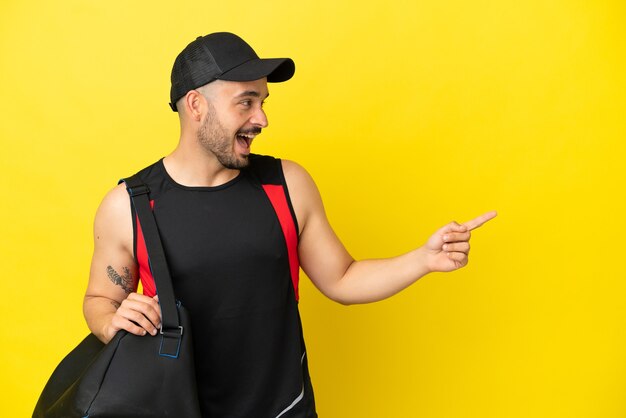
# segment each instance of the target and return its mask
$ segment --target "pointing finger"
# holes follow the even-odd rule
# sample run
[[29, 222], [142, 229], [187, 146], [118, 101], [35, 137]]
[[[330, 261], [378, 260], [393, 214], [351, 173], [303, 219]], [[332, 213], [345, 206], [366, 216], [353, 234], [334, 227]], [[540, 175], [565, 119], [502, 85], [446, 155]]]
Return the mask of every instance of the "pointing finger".
[[477, 228], [481, 226], [488, 221], [496, 217], [497, 216], [497, 212], [495, 211], [491, 211], [479, 216], [476, 218], [466, 222], [462, 225], [465, 225], [470, 231]]

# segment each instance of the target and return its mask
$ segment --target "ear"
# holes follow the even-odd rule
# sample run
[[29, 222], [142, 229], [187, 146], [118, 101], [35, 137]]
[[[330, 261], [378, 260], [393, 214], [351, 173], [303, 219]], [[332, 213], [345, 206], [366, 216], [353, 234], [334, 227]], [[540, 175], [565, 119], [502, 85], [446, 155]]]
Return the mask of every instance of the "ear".
[[198, 91], [194, 90], [190, 90], [184, 97], [182, 103], [185, 108], [187, 114], [192, 120], [197, 121], [201, 121], [203, 111], [206, 104], [206, 99]]

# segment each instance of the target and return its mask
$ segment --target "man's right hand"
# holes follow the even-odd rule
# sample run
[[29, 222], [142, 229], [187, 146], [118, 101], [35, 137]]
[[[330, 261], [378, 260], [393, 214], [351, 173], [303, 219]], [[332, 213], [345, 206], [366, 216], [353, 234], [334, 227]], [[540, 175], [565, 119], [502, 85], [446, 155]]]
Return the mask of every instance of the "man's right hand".
[[125, 330], [130, 333], [141, 336], [147, 334], [156, 335], [161, 325], [161, 311], [158, 302], [158, 296], [150, 297], [133, 292], [129, 294], [127, 298], [123, 300], [112, 317], [110, 322], [106, 324], [102, 334], [108, 342], [121, 329]]

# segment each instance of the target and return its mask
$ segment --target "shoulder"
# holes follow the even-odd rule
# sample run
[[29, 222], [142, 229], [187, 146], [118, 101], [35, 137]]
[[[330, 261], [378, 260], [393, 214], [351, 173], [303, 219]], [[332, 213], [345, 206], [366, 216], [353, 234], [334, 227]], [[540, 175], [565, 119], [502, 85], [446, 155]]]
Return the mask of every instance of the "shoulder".
[[[306, 169], [302, 166], [294, 161], [286, 160], [281, 160], [282, 169], [285, 179], [289, 185], [294, 184], [292, 185], [297, 186], [298, 189], [303, 188], [307, 189], [311, 187], [316, 187], [313, 179]], [[290, 192], [292, 189], [290, 186]]]
[[131, 212], [130, 200], [124, 184], [120, 184], [108, 192], [103, 199], [96, 213], [94, 224], [94, 233], [96, 240], [112, 243], [117, 243], [126, 247], [130, 244], [130, 248], [132, 248], [132, 242], [133, 230]]
[[130, 199], [128, 193], [124, 184], [123, 183], [116, 186], [105, 195], [98, 209], [96, 216], [102, 215], [104, 217], [121, 215], [123, 213], [128, 211], [130, 207]]
[[324, 211], [321, 197], [317, 187], [312, 177], [304, 167], [297, 163], [289, 160], [281, 160], [282, 170], [284, 174], [285, 182], [288, 188], [292, 204], [300, 225], [300, 229], [303, 230], [311, 217], [318, 214], [323, 215]]

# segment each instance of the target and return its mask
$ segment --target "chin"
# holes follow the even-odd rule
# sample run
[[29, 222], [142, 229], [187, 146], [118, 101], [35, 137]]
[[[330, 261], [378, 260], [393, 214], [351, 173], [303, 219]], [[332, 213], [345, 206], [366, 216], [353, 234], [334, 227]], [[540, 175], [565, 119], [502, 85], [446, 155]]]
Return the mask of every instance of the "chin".
[[227, 161], [221, 161], [222, 165], [227, 168], [232, 169], [241, 169], [246, 168], [249, 164], [249, 160], [248, 155], [244, 155], [246, 156], [242, 156], [235, 159], [230, 159]]

